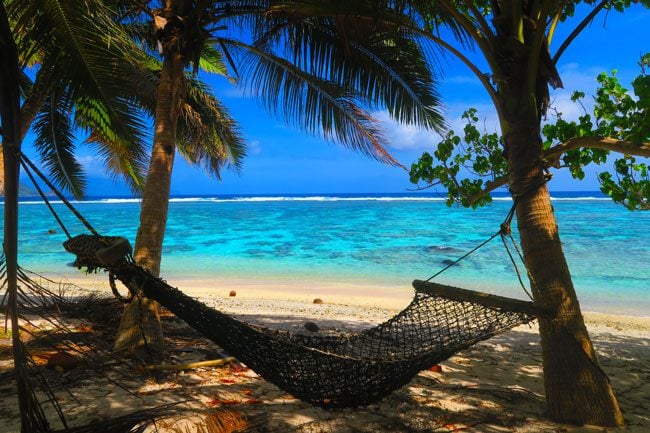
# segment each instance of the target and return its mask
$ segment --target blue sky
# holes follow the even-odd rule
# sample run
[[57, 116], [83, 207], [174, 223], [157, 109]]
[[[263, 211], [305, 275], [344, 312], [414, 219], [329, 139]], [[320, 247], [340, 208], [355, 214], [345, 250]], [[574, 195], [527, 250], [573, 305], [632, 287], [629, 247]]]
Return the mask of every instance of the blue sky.
[[[181, 195], [204, 194], [281, 194], [285, 193], [404, 192], [414, 187], [408, 180], [408, 174], [402, 169], [384, 165], [333, 143], [301, 133], [265, 111], [256, 100], [244, 97], [241, 91], [222, 79], [204, 76], [218, 97], [228, 106], [233, 117], [239, 122], [249, 150], [241, 173], [224, 172], [221, 182], [211, 178], [201, 169], [189, 167], [181, 157], [176, 158], [171, 194]], [[637, 64], [640, 54], [650, 50], [650, 10], [634, 7], [624, 14], [613, 12], [606, 17], [602, 13], [564, 54], [558, 67], [566, 87], [552, 93], [555, 106], [569, 118], [578, 116], [578, 110], [568, 99], [572, 91], [580, 89], [591, 95], [595, 87], [595, 78], [598, 73], [617, 69], [619, 76], [626, 85], [639, 71]], [[444, 77], [439, 89], [444, 101], [448, 121], [452, 128], [458, 131], [463, 127], [459, 115], [468, 107], [476, 107], [489, 132], [496, 128], [496, 116], [485, 91], [467, 68], [450, 58], [443, 60]], [[392, 123], [385, 112], [376, 112], [376, 116], [384, 121], [385, 134], [390, 140], [390, 152], [407, 167], [426, 150], [432, 151], [440, 138], [435, 133]], [[116, 182], [103, 173], [101, 165], [87, 149], [79, 148], [80, 160], [87, 168], [89, 179], [88, 195], [127, 195], [130, 191], [120, 182]], [[597, 190], [596, 168], [588, 169], [587, 178], [583, 182], [574, 181], [565, 173], [557, 173], [551, 185], [552, 190]], [[570, 30], [570, 25], [565, 24], [559, 29], [551, 47], [552, 54]], [[31, 145], [29, 134], [24, 144], [26, 152], [30, 154]]]

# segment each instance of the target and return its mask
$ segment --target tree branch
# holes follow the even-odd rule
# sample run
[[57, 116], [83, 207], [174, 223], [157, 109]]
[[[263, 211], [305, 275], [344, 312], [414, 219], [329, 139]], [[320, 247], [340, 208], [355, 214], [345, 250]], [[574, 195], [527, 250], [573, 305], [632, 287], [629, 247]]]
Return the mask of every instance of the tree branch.
[[479, 192], [467, 197], [467, 199], [470, 204], [474, 203], [491, 192], [501, 187], [502, 187], [508, 183], [509, 178], [507, 175], [500, 177], [491, 181], [487, 181], [485, 184], [485, 188]]
[[583, 20], [571, 33], [563, 42], [558, 50], [554, 56], [552, 60], [555, 65], [563, 53], [573, 41], [582, 31], [604, 7], [608, 4], [610, 0], [602, 0]]
[[[543, 159], [546, 163], [547, 167], [557, 166], [560, 156], [569, 151], [581, 148], [601, 149], [631, 155], [643, 157], [650, 157], [650, 142], [646, 142], [639, 144], [624, 140], [619, 140], [610, 138], [596, 137], [581, 137], [577, 138], [573, 138], [564, 143], [559, 144], [550, 148], [543, 152]], [[482, 191], [467, 197], [468, 202], [473, 203], [496, 189], [505, 185], [508, 183], [508, 176], [503, 176], [491, 181], [486, 182], [485, 187]]]
[[501, 118], [501, 105], [496, 91], [490, 82], [489, 75], [483, 72], [457, 49], [444, 40], [424, 31], [422, 31], [416, 28], [409, 28], [409, 30], [430, 40], [439, 45], [448, 51], [469, 68], [479, 80], [490, 97], [496, 110]]
[[580, 137], [569, 139], [567, 142], [559, 144], [548, 149], [543, 154], [543, 159], [547, 161], [553, 161], [558, 159], [563, 154], [571, 150], [579, 148], [586, 148], [601, 149], [631, 155], [643, 157], [650, 157], [650, 142], [636, 143], [625, 140], [621, 140], [605, 137]]

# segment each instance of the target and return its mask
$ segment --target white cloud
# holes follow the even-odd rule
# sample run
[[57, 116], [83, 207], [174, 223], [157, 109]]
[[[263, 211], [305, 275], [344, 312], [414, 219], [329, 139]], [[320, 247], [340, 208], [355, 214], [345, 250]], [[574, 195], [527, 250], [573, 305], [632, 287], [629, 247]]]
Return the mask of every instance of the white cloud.
[[[567, 63], [562, 66], [559, 71], [564, 85], [562, 89], [551, 90], [551, 109], [548, 114], [548, 122], [555, 122], [554, 111], [560, 112], [563, 120], [570, 121], [578, 121], [578, 117], [585, 114], [585, 110], [591, 114], [594, 106], [593, 97], [596, 93], [597, 83], [596, 78], [601, 72], [606, 71], [606, 67], [596, 66], [584, 67], [576, 63]], [[578, 103], [571, 101], [571, 96], [573, 92], [578, 90], [584, 92], [585, 96], [581, 101], [584, 108]]]
[[257, 140], [251, 140], [246, 143], [248, 156], [249, 155], [258, 155], [262, 153], [261, 141]]
[[83, 156], [77, 156], [76, 159], [78, 163], [82, 166], [85, 171], [90, 177], [97, 178], [101, 178], [105, 179], [112, 178], [107, 173], [105, 169], [104, 161], [100, 157], [91, 155], [87, 155]]
[[474, 108], [477, 110], [476, 115], [479, 119], [476, 126], [480, 132], [491, 133], [500, 130], [498, 118], [495, 107], [490, 103], [482, 102], [475, 102], [469, 101], [465, 103], [455, 103], [447, 106], [448, 116], [447, 116], [449, 128], [457, 134], [462, 134], [464, 128], [468, 121], [462, 118], [463, 113], [470, 108]]
[[385, 132], [390, 148], [398, 150], [420, 150], [430, 148], [438, 142], [440, 138], [436, 132], [429, 130], [419, 128], [413, 125], [402, 124], [397, 122], [392, 119], [387, 111], [380, 111], [371, 114], [380, 121]]
[[[561, 66], [560, 75], [564, 84], [564, 89], [551, 90], [551, 104], [554, 109], [562, 113], [562, 118], [567, 121], [576, 120], [584, 113], [584, 109], [578, 104], [571, 101], [571, 95], [576, 90], [583, 91], [586, 95], [582, 102], [589, 114], [593, 111], [593, 98], [597, 85], [596, 76], [608, 68], [600, 66], [592, 66], [586, 67], [576, 63], [566, 63]], [[386, 111], [372, 113], [382, 123], [390, 148], [397, 150], [426, 150], [435, 147], [441, 138], [437, 133], [419, 128], [413, 125], [406, 125], [394, 122]], [[495, 108], [487, 98], [481, 98], [482, 94], [473, 99], [453, 102], [445, 106], [445, 116], [448, 128], [461, 136], [467, 121], [461, 117], [463, 112], [469, 108], [476, 108], [479, 121], [477, 125], [479, 131], [489, 133], [500, 132], [500, 126]], [[474, 77], [457, 75], [446, 80], [446, 82], [464, 83], [475, 82]], [[553, 111], [548, 111], [549, 122], [554, 122]]]
[[[436, 147], [443, 138], [435, 131], [423, 129], [413, 125], [401, 124], [391, 119], [387, 111], [374, 112], [372, 115], [380, 121], [385, 132], [390, 148], [398, 150], [429, 150]], [[457, 134], [462, 135], [467, 120], [462, 118], [463, 112], [470, 108], [476, 108], [479, 121], [477, 126], [480, 132], [492, 133], [499, 130], [499, 124], [497, 115], [493, 106], [488, 103], [469, 103], [456, 103], [446, 106], [446, 118], [448, 129], [453, 131]]]

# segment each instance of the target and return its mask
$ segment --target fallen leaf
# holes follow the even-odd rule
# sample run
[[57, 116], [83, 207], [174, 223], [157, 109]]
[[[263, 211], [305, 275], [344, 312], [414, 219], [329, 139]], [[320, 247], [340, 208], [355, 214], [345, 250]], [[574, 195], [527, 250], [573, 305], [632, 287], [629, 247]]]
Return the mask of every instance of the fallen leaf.
[[222, 405], [237, 405], [242, 403], [241, 401], [237, 400], [216, 399], [212, 399], [207, 403], [211, 406]]
[[233, 364], [230, 365], [231, 370], [238, 373], [248, 371], [249, 369], [238, 364], [233, 363]]

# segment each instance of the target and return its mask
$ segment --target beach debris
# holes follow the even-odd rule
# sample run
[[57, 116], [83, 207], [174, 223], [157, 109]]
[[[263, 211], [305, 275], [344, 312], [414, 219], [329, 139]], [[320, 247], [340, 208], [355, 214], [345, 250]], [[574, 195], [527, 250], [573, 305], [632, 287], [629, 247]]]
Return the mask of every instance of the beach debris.
[[442, 366], [441, 366], [437, 364], [432, 366], [429, 369], [429, 371], [437, 373], [442, 373]]
[[202, 361], [180, 364], [152, 364], [141, 367], [142, 371], [150, 371], [173, 370], [183, 370], [207, 367], [213, 367], [225, 365], [230, 363], [236, 361], [236, 358], [232, 357], [218, 359], [212, 360]]
[[232, 290], [229, 292], [229, 296], [232, 297], [236, 296], [237, 294], [235, 290]]
[[238, 405], [242, 403], [242, 400], [228, 399], [213, 398], [215, 399], [211, 399], [208, 403], [209, 406], [224, 405]]
[[310, 332], [317, 332], [319, 331], [319, 327], [313, 322], [307, 322], [303, 325], [306, 330]]
[[204, 380], [201, 376], [194, 374], [185, 374], [181, 376], [181, 378], [184, 384], [189, 385], [197, 385], [203, 382], [204, 382]]
[[322, 304], [325, 302], [320, 298], [315, 298], [313, 301], [314, 304]]
[[53, 369], [60, 372], [74, 368], [82, 364], [83, 360], [67, 352], [56, 352], [47, 358], [47, 367]]
[[189, 432], [204, 433], [224, 433], [247, 432], [256, 432], [261, 430], [266, 424], [266, 415], [261, 414], [255, 415], [248, 415], [232, 410], [221, 409], [213, 411], [209, 414], [202, 414], [198, 413], [190, 415], [186, 413], [156, 421], [156, 427], [162, 427], [161, 430], [156, 429], [156, 431], [163, 431], [173, 433], [185, 433]]

